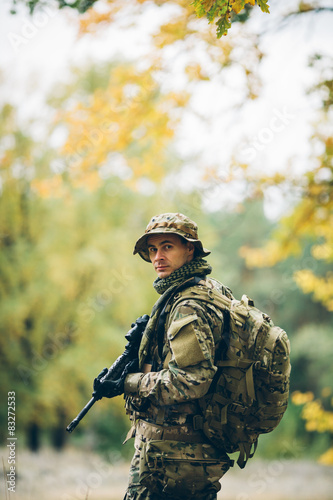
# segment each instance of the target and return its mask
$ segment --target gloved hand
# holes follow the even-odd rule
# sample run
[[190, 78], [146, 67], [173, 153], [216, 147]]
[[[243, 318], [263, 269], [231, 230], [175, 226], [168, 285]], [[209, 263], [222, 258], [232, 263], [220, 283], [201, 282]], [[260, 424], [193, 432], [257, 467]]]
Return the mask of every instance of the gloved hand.
[[126, 376], [130, 373], [134, 373], [138, 371], [138, 359], [136, 358], [128, 363], [125, 368], [119, 379], [115, 380], [100, 380], [105, 376], [109, 369], [104, 368], [100, 374], [94, 379], [93, 387], [94, 391], [92, 395], [96, 400], [100, 400], [104, 397], [111, 398], [124, 393], [124, 384]]

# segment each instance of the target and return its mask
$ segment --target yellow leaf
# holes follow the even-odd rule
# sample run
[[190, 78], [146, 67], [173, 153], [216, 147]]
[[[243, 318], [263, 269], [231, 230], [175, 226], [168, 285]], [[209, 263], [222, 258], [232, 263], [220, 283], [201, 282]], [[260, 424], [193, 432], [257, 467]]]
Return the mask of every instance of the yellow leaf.
[[294, 391], [291, 396], [292, 400], [293, 403], [297, 405], [302, 405], [311, 401], [314, 399], [314, 394], [311, 392], [309, 392], [303, 393], [299, 391]]
[[304, 293], [314, 293], [314, 299], [320, 302], [322, 302], [329, 311], [333, 311], [333, 272], [327, 272], [325, 276], [322, 277], [316, 276], [311, 270], [305, 269], [304, 270], [300, 270], [294, 273], [294, 278], [299, 287], [301, 288]]
[[245, 0], [232, 0], [231, 2], [230, 0], [230, 5], [234, 12], [237, 14], [243, 9], [245, 4]]
[[66, 189], [63, 183], [61, 176], [55, 174], [52, 178], [44, 179], [36, 179], [32, 180], [31, 185], [32, 189], [36, 191], [43, 198], [57, 198], [64, 197], [66, 193]]
[[325, 453], [321, 455], [318, 461], [320, 463], [324, 465], [328, 465], [332, 466], [333, 464], [333, 447], [332, 447], [325, 452]]
[[189, 64], [185, 69], [186, 72], [189, 77], [190, 80], [209, 80], [209, 76], [205, 75], [202, 70], [202, 68], [200, 64]]

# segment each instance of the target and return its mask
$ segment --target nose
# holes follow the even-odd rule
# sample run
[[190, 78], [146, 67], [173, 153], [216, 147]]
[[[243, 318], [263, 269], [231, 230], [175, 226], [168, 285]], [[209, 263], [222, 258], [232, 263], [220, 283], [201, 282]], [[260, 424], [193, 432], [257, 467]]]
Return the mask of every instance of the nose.
[[155, 261], [159, 261], [164, 259], [164, 257], [162, 249], [157, 249], [155, 256]]

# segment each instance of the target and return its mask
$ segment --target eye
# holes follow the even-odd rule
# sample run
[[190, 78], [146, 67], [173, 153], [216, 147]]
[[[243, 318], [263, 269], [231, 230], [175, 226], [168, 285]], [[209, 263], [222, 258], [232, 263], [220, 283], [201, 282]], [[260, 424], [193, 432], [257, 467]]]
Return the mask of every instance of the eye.
[[154, 247], [149, 247], [148, 250], [149, 254], [152, 254], [156, 252], [156, 248]]

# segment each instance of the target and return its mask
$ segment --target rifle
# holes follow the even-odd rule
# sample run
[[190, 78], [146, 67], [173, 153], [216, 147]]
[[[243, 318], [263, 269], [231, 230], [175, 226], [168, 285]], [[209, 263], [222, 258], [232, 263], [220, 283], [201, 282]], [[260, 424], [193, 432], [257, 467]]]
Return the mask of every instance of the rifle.
[[[126, 366], [129, 362], [137, 357], [138, 351], [142, 336], [149, 319], [149, 315], [145, 315], [138, 318], [131, 326], [131, 328], [125, 336], [125, 337], [128, 342], [125, 347], [125, 351], [120, 355], [108, 370], [101, 380], [115, 380], [119, 378], [123, 372]], [[97, 400], [93, 396], [88, 403], [84, 407], [73, 421], [65, 428], [70, 433], [72, 432]]]

